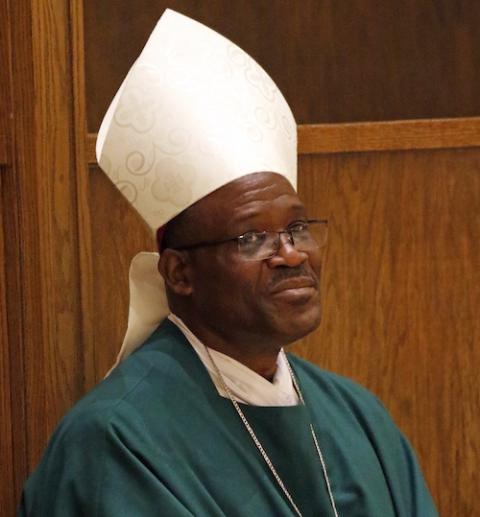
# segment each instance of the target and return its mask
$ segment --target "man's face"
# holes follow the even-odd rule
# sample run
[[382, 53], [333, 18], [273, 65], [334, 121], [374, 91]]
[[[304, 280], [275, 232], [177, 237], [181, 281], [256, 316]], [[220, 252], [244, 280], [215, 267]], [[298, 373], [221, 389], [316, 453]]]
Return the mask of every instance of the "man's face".
[[[201, 323], [233, 343], [268, 344], [274, 342], [282, 346], [297, 340], [316, 328], [320, 321], [320, 303], [319, 280], [321, 267], [320, 250], [307, 253], [299, 252], [284, 239], [277, 256], [261, 261], [246, 261], [238, 252], [236, 241], [191, 250], [192, 291], [191, 296], [192, 309]], [[285, 229], [295, 222], [308, 219], [305, 209], [289, 182], [280, 175], [272, 173], [254, 173], [231, 182], [200, 201], [190, 209], [195, 228], [196, 241], [207, 240], [217, 240], [241, 235], [249, 231], [277, 231]]]

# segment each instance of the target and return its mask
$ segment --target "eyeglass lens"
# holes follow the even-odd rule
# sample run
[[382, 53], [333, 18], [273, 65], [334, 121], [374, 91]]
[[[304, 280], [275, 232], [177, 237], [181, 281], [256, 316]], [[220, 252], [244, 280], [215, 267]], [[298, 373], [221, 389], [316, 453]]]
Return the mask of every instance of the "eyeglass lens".
[[253, 232], [246, 235], [238, 241], [238, 250], [245, 260], [264, 260], [277, 254], [281, 244], [281, 234], [285, 235], [283, 239], [287, 238], [289, 243], [294, 246], [297, 250], [306, 252], [314, 250], [325, 245], [327, 239], [328, 227], [326, 223], [322, 222], [313, 222], [306, 225], [301, 225], [292, 228], [284, 232]]

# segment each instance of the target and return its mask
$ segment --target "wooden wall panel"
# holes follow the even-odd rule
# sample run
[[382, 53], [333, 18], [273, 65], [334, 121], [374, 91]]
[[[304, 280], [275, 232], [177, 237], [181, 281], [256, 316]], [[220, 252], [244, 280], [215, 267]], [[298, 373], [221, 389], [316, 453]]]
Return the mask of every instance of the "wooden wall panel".
[[[469, 118], [441, 119], [426, 119], [354, 123], [302, 125], [298, 127], [298, 154], [325, 154], [379, 151], [462, 148], [480, 147], [480, 116]], [[90, 155], [94, 159], [92, 141]]]
[[[4, 267], [3, 285], [5, 326], [1, 335], [6, 341], [3, 353], [4, 366], [8, 360], [9, 373], [5, 377], [5, 383], [2, 387], [2, 397], [6, 404], [10, 401], [10, 408], [5, 407], [5, 421], [0, 440], [11, 448], [12, 472], [2, 470], [1, 484], [5, 487], [1, 503], [7, 515], [13, 515], [19, 492], [28, 470], [28, 446], [25, 413], [25, 368], [23, 340], [24, 335], [23, 318], [25, 304], [22, 288], [22, 251], [20, 245], [20, 214], [19, 183], [21, 174], [17, 174], [16, 164], [24, 162], [24, 157], [17, 156], [15, 150], [16, 130], [21, 133], [20, 128], [32, 127], [32, 119], [29, 109], [31, 105], [28, 100], [24, 105], [20, 98], [20, 92], [25, 93], [26, 89], [25, 85], [16, 91], [20, 79], [14, 75], [14, 71], [23, 70], [22, 64], [13, 60], [12, 48], [19, 38], [21, 44], [16, 48], [18, 58], [25, 57], [25, 63], [32, 59], [27, 55], [31, 49], [30, 41], [18, 25], [18, 33], [13, 28], [13, 10], [11, 1], [2, 2], [3, 15], [1, 18], [3, 42], [7, 39], [7, 47], [3, 49], [8, 77], [4, 76], [4, 87], [2, 91], [5, 100], [2, 121], [3, 128], [7, 132], [6, 139], [10, 142], [12, 151], [7, 157], [6, 166], [2, 168], [1, 191], [1, 205], [4, 245], [0, 250]], [[25, 108], [24, 120], [14, 119], [14, 102]], [[31, 76], [25, 73], [21, 80], [30, 85]], [[23, 141], [19, 133], [18, 140]]]
[[121, 345], [126, 328], [129, 296], [128, 287], [128, 275], [131, 258], [139, 251], [155, 251], [155, 243], [153, 237], [141, 218], [112, 184], [105, 174], [97, 167], [92, 167], [90, 174], [90, 188], [89, 201], [93, 211], [91, 221], [92, 248], [94, 253], [92, 277], [90, 280], [95, 297], [95, 313], [102, 316], [95, 319], [94, 338], [94, 349], [95, 379], [100, 381], [112, 366]]
[[322, 279], [323, 320], [319, 330], [295, 347], [301, 354], [321, 366], [354, 378], [378, 394], [414, 444], [442, 515], [474, 516], [479, 509], [475, 502], [480, 479], [477, 466], [480, 461], [480, 389], [478, 383], [478, 367], [480, 361], [480, 170], [480, 150], [413, 151], [320, 156], [301, 156], [299, 189], [313, 217], [327, 217], [330, 222], [330, 232]]
[[[14, 19], [20, 24], [15, 35], [16, 45], [30, 30], [32, 34], [32, 48], [25, 49], [27, 61], [16, 64], [23, 69], [15, 71], [16, 83], [16, 119], [21, 128], [17, 127], [16, 152], [19, 160], [15, 172], [20, 177], [18, 194], [22, 199], [20, 214], [23, 286], [26, 303], [24, 314], [25, 377], [28, 451], [29, 468], [35, 465], [58, 418], [76, 399], [83, 387], [78, 348], [79, 334], [78, 279], [78, 269], [76, 253], [76, 210], [72, 163], [72, 143], [71, 92], [69, 88], [69, 14], [65, 2], [53, 0], [31, 5], [31, 12], [23, 3], [15, 4]], [[25, 98], [31, 94], [29, 78], [36, 87], [35, 96], [30, 103]], [[25, 126], [30, 122], [32, 127]]]
[[84, 389], [90, 389], [97, 381], [94, 348], [95, 339], [94, 332], [97, 312], [96, 307], [96, 298], [91, 279], [93, 278], [93, 255], [91, 229], [91, 220], [95, 215], [90, 204], [89, 193], [90, 177], [88, 163], [86, 159], [86, 142], [85, 135], [87, 131], [86, 116], [85, 77], [84, 30], [83, 0], [71, 0], [70, 4], [71, 51], [72, 65], [71, 74], [73, 101], [73, 137], [76, 201], [77, 210], [76, 214], [78, 231], [77, 238], [79, 276], [81, 321], [80, 325], [82, 362], [84, 369], [83, 373]]
[[169, 7], [209, 25], [241, 46], [262, 64], [275, 80], [291, 105], [299, 123], [335, 122], [471, 116], [480, 115], [480, 97], [477, 92], [480, 81], [480, 45], [478, 39], [478, 27], [480, 23], [480, 3], [475, 0], [420, 1], [416, 0], [352, 0], [348, 1], [328, 0], [210, 0], [203, 2], [191, 0], [106, 0], [85, 0], [86, 62], [89, 131], [96, 132], [108, 104], [165, 8]]
[[[13, 515], [15, 506], [15, 494], [13, 489], [15, 480], [14, 470], [15, 466], [13, 450], [12, 429], [13, 424], [11, 402], [11, 384], [10, 361], [9, 338], [7, 322], [8, 311], [7, 306], [7, 277], [8, 273], [6, 261], [7, 253], [6, 249], [10, 244], [6, 238], [5, 231], [6, 222], [0, 209], [0, 457], [2, 462], [0, 485], [0, 508], [4, 509], [6, 516]], [[0, 194], [4, 187], [2, 178], [7, 172], [6, 167], [0, 166]], [[2, 203], [5, 199], [1, 195]]]
[[[12, 273], [7, 267], [8, 250], [15, 247], [13, 239], [16, 233], [9, 226], [12, 216], [15, 216], [15, 207], [9, 207], [8, 211], [4, 208], [8, 200], [6, 180], [11, 178], [11, 170], [8, 166], [10, 159], [8, 132], [10, 119], [9, 115], [11, 107], [10, 74], [10, 23], [9, 4], [8, 0], [0, 0], [0, 61], [3, 71], [1, 80], [0, 97], [0, 456], [2, 465], [0, 483], [0, 508], [4, 509], [7, 516], [13, 515], [15, 506], [15, 472], [16, 468], [12, 430], [13, 426], [9, 337], [13, 337], [13, 333], [9, 335], [8, 320], [9, 309], [7, 305], [8, 291], [8, 277]], [[25, 458], [21, 452], [16, 457]], [[18, 464], [22, 465], [22, 461], [18, 460]]]
[[2, 215], [6, 244], [3, 250], [6, 272], [7, 323], [10, 376], [9, 396], [11, 401], [12, 433], [4, 438], [6, 444], [12, 441], [14, 483], [5, 485], [16, 501], [26, 477], [36, 464], [58, 419], [84, 393], [84, 376], [81, 349], [80, 280], [78, 265], [78, 251], [76, 186], [73, 153], [72, 83], [70, 49], [70, 15], [67, 4], [60, 0], [49, 0], [42, 2], [11, 2], [9, 27], [15, 55], [12, 63], [10, 80], [12, 85], [12, 116], [8, 121], [9, 140], [12, 144], [12, 163], [2, 171]]
[[7, 164], [9, 160], [8, 145], [8, 137], [9, 115], [11, 107], [10, 98], [10, 76], [9, 72], [10, 64], [10, 50], [9, 9], [9, 4], [8, 0], [0, 0], [0, 61], [3, 71], [1, 80], [0, 97], [0, 165]]

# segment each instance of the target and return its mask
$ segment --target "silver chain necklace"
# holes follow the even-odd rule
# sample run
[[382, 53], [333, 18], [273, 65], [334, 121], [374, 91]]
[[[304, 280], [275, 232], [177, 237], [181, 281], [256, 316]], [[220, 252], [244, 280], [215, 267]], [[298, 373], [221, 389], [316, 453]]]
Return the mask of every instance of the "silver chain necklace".
[[[294, 511], [299, 517], [303, 517], [302, 513], [294, 501], [291, 495], [262, 445], [237, 402], [233, 397], [231, 390], [227, 385], [221, 372], [214, 360], [208, 347], [205, 347], [206, 351], [224, 390], [228, 396], [249, 434], [281, 489]], [[334, 516], [339, 517], [328, 476], [325, 462], [312, 423], [310, 423], [310, 429], [313, 441], [322, 469], [323, 475]], [[295, 389], [302, 404], [306, 406], [303, 396], [296, 378], [284, 351], [281, 352], [288, 368]]]

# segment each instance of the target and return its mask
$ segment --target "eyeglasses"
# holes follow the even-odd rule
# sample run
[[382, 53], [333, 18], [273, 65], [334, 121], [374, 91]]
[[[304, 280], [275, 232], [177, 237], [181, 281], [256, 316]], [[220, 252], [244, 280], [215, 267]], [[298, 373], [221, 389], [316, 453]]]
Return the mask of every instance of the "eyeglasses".
[[279, 231], [263, 231], [259, 232], [253, 231], [247, 232], [239, 236], [221, 240], [211, 241], [203, 241], [189, 245], [172, 247], [172, 249], [179, 250], [186, 250], [200, 247], [218, 245], [233, 241], [237, 241], [238, 251], [239, 255], [245, 260], [252, 261], [260, 261], [268, 259], [276, 255], [281, 247], [282, 241], [282, 235], [286, 235], [289, 244], [295, 247], [296, 251], [311, 252], [326, 245], [328, 233], [328, 220], [307, 220], [305, 221], [298, 221], [290, 225], [287, 229]]

